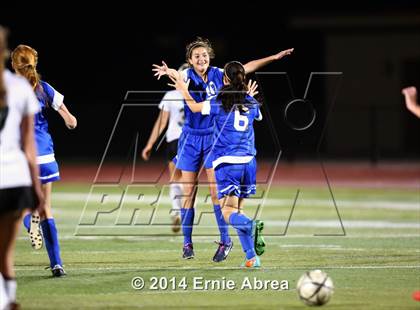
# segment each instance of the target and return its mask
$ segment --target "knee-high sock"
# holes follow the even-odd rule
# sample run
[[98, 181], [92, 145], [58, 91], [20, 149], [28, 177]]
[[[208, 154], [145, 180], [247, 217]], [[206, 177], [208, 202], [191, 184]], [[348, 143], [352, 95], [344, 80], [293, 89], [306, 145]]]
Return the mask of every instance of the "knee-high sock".
[[52, 268], [56, 265], [62, 265], [60, 254], [60, 249], [58, 239], [58, 234], [55, 223], [54, 219], [44, 219], [41, 223], [42, 230], [46, 248], [47, 250], [50, 261], [50, 267]]
[[4, 277], [3, 275], [4, 281], [4, 285], [5, 291], [7, 295], [9, 302], [16, 302], [16, 292], [17, 286], [16, 279], [12, 278]]
[[2, 274], [0, 272], [0, 309], [5, 309], [6, 307], [9, 303], [9, 298], [6, 290], [6, 286], [5, 281]]
[[184, 237], [184, 245], [187, 244], [192, 244], [192, 237], [193, 225], [194, 221], [195, 209], [193, 208], [185, 209], [187, 208], [182, 208], [181, 211], [182, 229]]
[[27, 231], [29, 232], [30, 228], [31, 217], [31, 213], [28, 213], [28, 214], [24, 216], [23, 221], [23, 223]]
[[230, 243], [229, 229], [228, 225], [224, 219], [221, 209], [220, 205], [214, 205], [214, 212], [218, 226], [219, 229], [221, 242], [227, 244], [225, 243]]
[[170, 184], [169, 193], [172, 203], [172, 208], [170, 214], [172, 216], [179, 216], [180, 214], [180, 210], [182, 206], [182, 198], [183, 194], [182, 185], [178, 183], [172, 183]]
[[243, 214], [236, 213], [232, 213], [229, 218], [230, 223], [237, 231], [242, 247], [247, 259], [250, 259], [256, 256], [252, 234], [252, 227], [253, 221], [249, 218]]

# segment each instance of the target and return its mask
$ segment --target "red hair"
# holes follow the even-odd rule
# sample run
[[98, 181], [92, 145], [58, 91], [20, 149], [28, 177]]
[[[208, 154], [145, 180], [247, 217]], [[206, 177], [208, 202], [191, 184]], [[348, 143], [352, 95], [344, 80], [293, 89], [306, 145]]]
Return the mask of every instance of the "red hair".
[[36, 68], [38, 60], [38, 54], [36, 50], [29, 46], [25, 45], [18, 45], [12, 53], [12, 65], [15, 71], [27, 79], [34, 89], [38, 86], [40, 80], [40, 76], [37, 71]]

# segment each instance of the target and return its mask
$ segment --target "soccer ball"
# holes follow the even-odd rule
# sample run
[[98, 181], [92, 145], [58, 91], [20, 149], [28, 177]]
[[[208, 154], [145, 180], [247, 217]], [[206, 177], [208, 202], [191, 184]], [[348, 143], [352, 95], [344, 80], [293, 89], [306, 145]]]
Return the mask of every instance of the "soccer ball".
[[297, 291], [300, 298], [304, 303], [310, 306], [320, 306], [326, 304], [330, 299], [333, 293], [334, 289], [333, 281], [331, 279], [326, 273], [320, 270], [312, 270], [314, 271], [309, 271], [302, 275], [298, 281], [297, 286]]

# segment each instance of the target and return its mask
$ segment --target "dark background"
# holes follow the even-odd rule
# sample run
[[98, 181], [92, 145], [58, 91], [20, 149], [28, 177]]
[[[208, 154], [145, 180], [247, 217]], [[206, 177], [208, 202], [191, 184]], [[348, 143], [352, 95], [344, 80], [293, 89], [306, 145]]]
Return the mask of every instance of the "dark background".
[[[418, 160], [420, 156], [420, 121], [406, 110], [401, 93], [402, 86], [416, 85], [420, 89], [420, 10], [415, 1], [381, 1], [356, 5], [296, 2], [290, 3], [219, 4], [202, 2], [184, 3], [169, 6], [165, 3], [155, 4], [153, 8], [146, 3], [102, 5], [94, 10], [81, 4], [59, 5], [52, 11], [51, 6], [30, 8], [23, 5], [12, 5], [2, 11], [0, 23], [10, 29], [9, 43], [10, 49], [21, 43], [31, 45], [39, 52], [38, 70], [44, 79], [64, 95], [66, 105], [78, 119], [79, 125], [75, 131], [68, 131], [55, 111], [49, 113], [50, 129], [54, 139], [57, 157], [63, 160], [80, 160], [98, 162], [103, 154], [122, 103], [158, 103], [162, 94], [147, 98], [139, 96], [137, 101], [123, 101], [128, 90], [167, 90], [166, 81], [155, 81], [150, 66], [164, 59], [170, 66], [178, 67], [185, 59], [185, 46], [197, 36], [210, 38], [217, 56], [210, 64], [222, 67], [229, 60], [248, 61], [270, 55], [294, 46], [295, 51], [292, 55], [262, 69], [267, 72], [287, 72], [287, 76], [260, 74], [252, 75], [259, 81], [264, 103], [265, 123], [256, 126], [258, 152], [267, 157], [274, 157], [280, 149], [285, 160], [314, 159], [318, 156], [336, 160], [369, 160], [374, 163], [383, 160]], [[117, 133], [109, 151], [115, 159], [126, 156], [135, 136], [139, 133], [139, 149], [143, 148], [158, 111], [155, 107], [124, 111], [117, 128]], [[341, 72], [340, 75], [314, 75], [306, 100], [316, 109], [316, 122], [308, 130], [298, 131], [291, 129], [284, 117], [284, 108], [291, 100], [303, 97], [311, 72]], [[289, 122], [304, 122], [308, 114], [307, 106], [294, 106]]]

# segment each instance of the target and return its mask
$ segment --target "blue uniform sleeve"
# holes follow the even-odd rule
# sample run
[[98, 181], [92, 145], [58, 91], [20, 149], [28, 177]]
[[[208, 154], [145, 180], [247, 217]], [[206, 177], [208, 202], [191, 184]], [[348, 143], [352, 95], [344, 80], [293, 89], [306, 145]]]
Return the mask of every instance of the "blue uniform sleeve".
[[258, 101], [254, 98], [248, 95], [247, 94], [245, 98], [248, 103], [252, 104], [252, 110], [254, 115], [254, 119], [258, 121], [261, 121], [262, 119], [262, 114], [259, 107], [260, 107], [260, 105]]
[[260, 121], [261, 121], [263, 117], [258, 104], [255, 106], [256, 108], [255, 120]]
[[224, 70], [220, 68], [217, 68], [216, 73], [217, 76], [220, 81], [221, 81], [221, 82], [223, 86], [223, 82]]
[[58, 111], [61, 105], [63, 104], [64, 96], [53, 88], [51, 85], [45, 82], [41, 81], [41, 84], [44, 92], [49, 102], [54, 110]]

